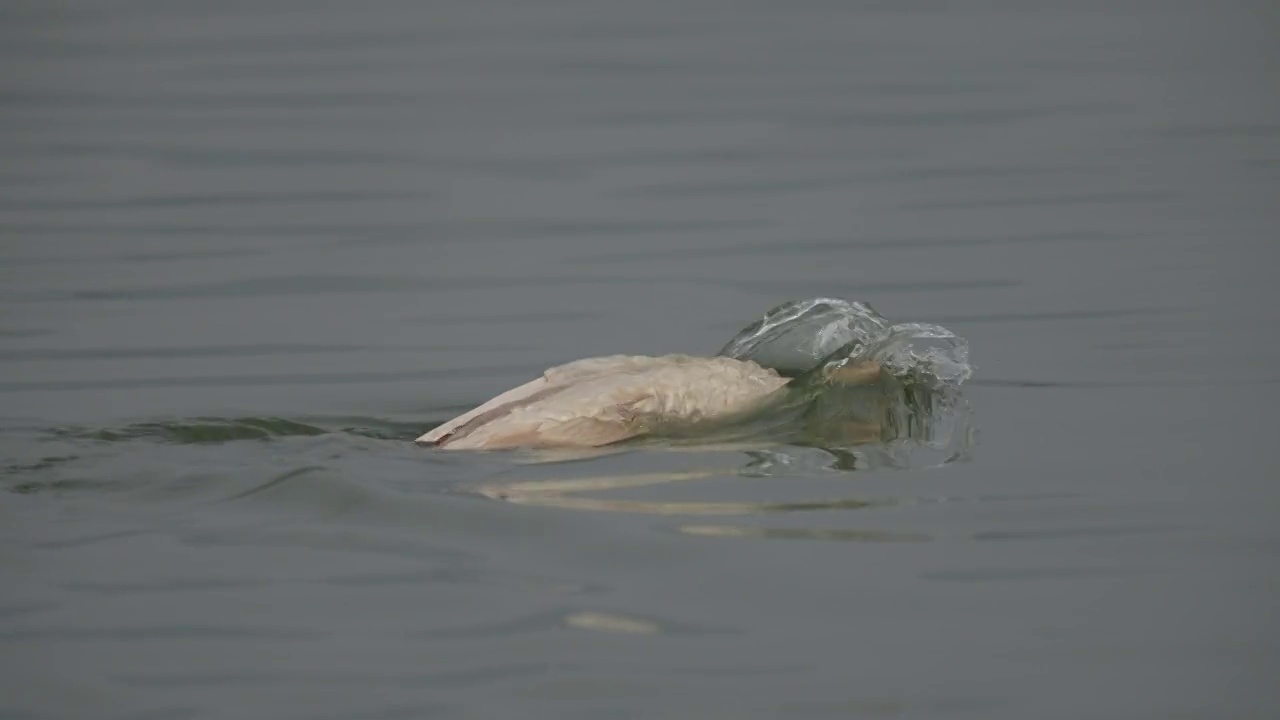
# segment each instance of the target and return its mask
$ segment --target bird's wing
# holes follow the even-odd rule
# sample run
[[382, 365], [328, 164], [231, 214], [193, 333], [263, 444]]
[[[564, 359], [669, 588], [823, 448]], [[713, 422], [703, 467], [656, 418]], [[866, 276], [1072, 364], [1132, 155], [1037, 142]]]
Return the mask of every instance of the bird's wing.
[[672, 425], [685, 425], [736, 416], [756, 408], [788, 381], [753, 363], [722, 358], [698, 359], [682, 356], [652, 357], [615, 356], [578, 361], [551, 369], [541, 378], [507, 392], [423, 436], [420, 442], [434, 442], [447, 449], [590, 446], [606, 445]]
[[440, 425], [418, 438], [416, 442], [423, 443], [436, 443], [454, 432], [458, 429], [478, 416], [496, 409], [502, 406], [521, 402], [528, 398], [552, 387], [545, 375], [536, 379], [502, 393], [477, 407]]
[[547, 369], [541, 377], [504, 392], [477, 407], [438, 426], [416, 439], [420, 443], [438, 443], [482, 415], [506, 407], [513, 408], [545, 395], [550, 390], [610, 373], [633, 373], [659, 366], [685, 362], [690, 358], [676, 355], [661, 357], [616, 355], [581, 359]]
[[639, 383], [607, 388], [589, 384], [555, 388], [525, 404], [497, 408], [486, 416], [481, 415], [454, 435], [444, 439], [440, 446], [449, 449], [495, 449], [517, 447], [592, 447], [610, 444], [643, 433], [642, 425], [634, 421], [633, 407], [652, 399], [652, 390]]
[[559, 420], [549, 420], [542, 418], [507, 416], [441, 446], [448, 450], [483, 449], [583, 447], [598, 447], [621, 441], [640, 434], [640, 429], [627, 423], [592, 417], [576, 417]]

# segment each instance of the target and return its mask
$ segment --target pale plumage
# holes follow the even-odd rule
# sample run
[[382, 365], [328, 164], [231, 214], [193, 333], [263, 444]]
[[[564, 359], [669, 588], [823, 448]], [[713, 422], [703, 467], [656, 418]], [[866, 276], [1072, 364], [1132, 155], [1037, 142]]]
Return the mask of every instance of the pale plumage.
[[492, 449], [518, 447], [597, 447], [663, 429], [682, 429], [744, 416], [768, 404], [789, 380], [753, 362], [722, 357], [702, 358], [679, 355], [656, 357], [618, 355], [580, 360], [546, 370], [543, 376], [508, 391], [419, 437], [417, 442], [447, 449]]

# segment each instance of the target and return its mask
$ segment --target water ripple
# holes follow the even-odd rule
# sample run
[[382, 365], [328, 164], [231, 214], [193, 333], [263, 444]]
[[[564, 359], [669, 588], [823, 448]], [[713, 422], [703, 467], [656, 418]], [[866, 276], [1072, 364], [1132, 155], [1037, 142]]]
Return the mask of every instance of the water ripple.
[[995, 207], [1041, 207], [1091, 205], [1114, 205], [1164, 202], [1178, 198], [1178, 193], [1167, 191], [1113, 191], [1109, 192], [1067, 194], [1047, 196], [996, 197], [967, 200], [947, 200], [911, 201], [900, 204], [901, 208], [920, 210], [943, 209], [971, 209]]
[[309, 466], [288, 471], [246, 490], [234, 494], [227, 497], [227, 501], [242, 499], [261, 492], [271, 489], [312, 473], [325, 470], [325, 468], [317, 466]]
[[200, 593], [211, 591], [240, 589], [260, 587], [268, 583], [256, 580], [245, 580], [198, 578], [175, 579], [150, 582], [118, 583], [86, 582], [73, 582], [61, 583], [60, 587], [72, 592], [111, 596], [148, 595], [189, 592]]
[[519, 375], [536, 375], [543, 368], [527, 365], [496, 366], [402, 372], [368, 372], [254, 375], [206, 375], [104, 380], [84, 380], [9, 382], [0, 382], [0, 393], [35, 391], [64, 392], [105, 389], [126, 389], [192, 387], [240, 387], [405, 382], [419, 380], [495, 377], [509, 377]]
[[1009, 582], [1069, 581], [1091, 578], [1120, 577], [1132, 575], [1133, 571], [1119, 568], [1101, 567], [1027, 567], [1025, 568], [1003, 568], [926, 572], [921, 574], [922, 579], [943, 582], [968, 583]]
[[310, 355], [336, 353], [367, 352], [373, 349], [384, 352], [410, 351], [419, 352], [477, 352], [522, 350], [527, 348], [514, 345], [426, 344], [392, 345], [318, 344], [264, 344], [169, 347], [38, 348], [0, 350], [0, 362], [183, 358], [190, 359], [295, 355]]
[[468, 668], [453, 668], [436, 672], [373, 673], [356, 671], [341, 673], [309, 673], [268, 670], [218, 673], [133, 673], [116, 675], [110, 679], [123, 684], [149, 688], [184, 688], [238, 686], [327, 686], [352, 687], [453, 688], [483, 686], [514, 679], [543, 675], [548, 671], [547, 663], [501, 663]]
[[282, 627], [278, 625], [264, 627], [221, 625], [171, 625], [154, 624], [140, 627], [121, 627], [79, 628], [59, 627], [0, 630], [0, 642], [131, 642], [161, 640], [230, 640], [249, 639], [265, 641], [303, 641], [329, 637], [333, 633], [326, 631]]
[[243, 194], [164, 195], [131, 197], [109, 200], [80, 200], [61, 198], [55, 200], [7, 199], [0, 201], [0, 209], [35, 210], [46, 210], [60, 212], [95, 209], [120, 210], [131, 212], [139, 210], [162, 208], [219, 207], [255, 205], [270, 205], [300, 203], [306, 204], [315, 203], [362, 202], [401, 199], [422, 199], [422, 193], [407, 193], [352, 191], [310, 191], [306, 192], [283, 192]]
[[1075, 243], [1114, 242], [1118, 239], [1112, 234], [1093, 231], [1069, 231], [1009, 236], [973, 237], [904, 238], [871, 240], [852, 238], [841, 238], [826, 240], [791, 240], [709, 247], [676, 248], [589, 254], [572, 258], [572, 262], [589, 264], [639, 260], [669, 260], [685, 258], [717, 258], [751, 256], [793, 256], [799, 253], [826, 253], [836, 251], [850, 251], [854, 252], [962, 248], [1031, 244], [1036, 243]]
[[1195, 312], [1195, 308], [1175, 307], [1140, 307], [1138, 308], [1111, 308], [1100, 310], [1088, 310], [1000, 313], [991, 313], [941, 316], [937, 321], [959, 324], [1018, 322], [1036, 322], [1066, 320], [1091, 320], [1141, 316], [1165, 315], [1178, 316]]

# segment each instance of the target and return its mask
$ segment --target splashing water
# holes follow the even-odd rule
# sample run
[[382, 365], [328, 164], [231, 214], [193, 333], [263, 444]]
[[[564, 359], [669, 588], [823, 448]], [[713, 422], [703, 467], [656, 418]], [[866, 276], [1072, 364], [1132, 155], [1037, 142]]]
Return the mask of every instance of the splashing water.
[[938, 389], [957, 387], [972, 376], [973, 369], [968, 360], [968, 343], [942, 326], [919, 323], [905, 323], [892, 326], [886, 335], [878, 339], [867, 355], [868, 359], [878, 361], [893, 375], [905, 381]]
[[[922, 323], [891, 324], [867, 303], [828, 298], [817, 298], [780, 304], [741, 332], [722, 349], [719, 355], [753, 361], [795, 378], [794, 391], [786, 403], [743, 427], [749, 433], [796, 445], [848, 451], [851, 467], [918, 467], [941, 464], [968, 457], [978, 435], [971, 412], [960, 388], [973, 374], [966, 340], [942, 326]], [[880, 382], [852, 386], [832, 380], [839, 369], [865, 362], [880, 363]]]
[[889, 323], [867, 303], [828, 298], [815, 298], [785, 303], [767, 312], [762, 319], [744, 329], [719, 352], [720, 356], [753, 361], [787, 375], [798, 375], [813, 368], [821, 361], [839, 350], [854, 353], [865, 349], [888, 332]]
[[905, 383], [923, 385], [934, 389], [957, 388], [972, 376], [973, 369], [968, 359], [968, 343], [942, 326], [922, 323], [891, 324], [867, 303], [828, 298], [814, 298], [785, 303], [768, 311], [763, 318], [744, 329], [719, 352], [721, 356], [753, 361], [789, 376], [815, 372], [825, 377], [833, 370], [854, 362], [877, 361], [891, 374]]

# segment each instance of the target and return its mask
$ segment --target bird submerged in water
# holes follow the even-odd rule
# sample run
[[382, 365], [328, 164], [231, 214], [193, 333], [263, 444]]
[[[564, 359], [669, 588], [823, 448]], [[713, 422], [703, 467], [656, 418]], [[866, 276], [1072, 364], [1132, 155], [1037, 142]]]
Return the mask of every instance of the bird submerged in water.
[[917, 367], [923, 358], [910, 341], [943, 339], [957, 350], [964, 371], [960, 381], [968, 377], [967, 352], [962, 340], [938, 326], [910, 325], [892, 326], [866, 304], [823, 298], [779, 305], [739, 334], [714, 358], [673, 355], [656, 357], [619, 355], [583, 359], [548, 369], [540, 377], [505, 392], [417, 438], [416, 442], [448, 450], [530, 448], [599, 447], [642, 436], [694, 433], [756, 416], [791, 397], [793, 387], [873, 383], [886, 371], [903, 374]]
[[[661, 431], [695, 431], [701, 425], [717, 425], [752, 415], [776, 400], [791, 379], [751, 361], [723, 357], [705, 358], [677, 355], [654, 357], [624, 355], [583, 359], [546, 370], [543, 376], [504, 393], [419, 437], [416, 442], [446, 449], [495, 449], [521, 447], [595, 447]], [[879, 373], [879, 364], [870, 363], [846, 370], [844, 378], [869, 380]]]

